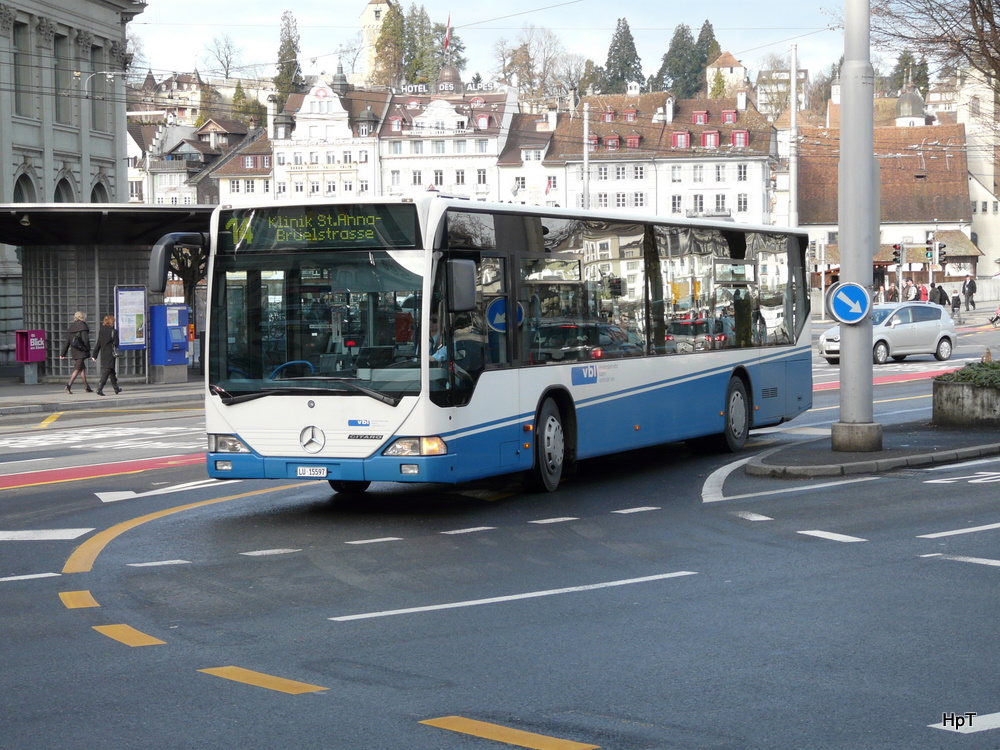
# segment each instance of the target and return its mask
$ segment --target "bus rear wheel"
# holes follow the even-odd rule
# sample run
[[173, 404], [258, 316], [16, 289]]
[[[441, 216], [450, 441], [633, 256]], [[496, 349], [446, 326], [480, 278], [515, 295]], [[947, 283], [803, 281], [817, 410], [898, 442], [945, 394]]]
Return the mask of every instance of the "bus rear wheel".
[[332, 480], [328, 480], [332, 489], [339, 494], [352, 495], [356, 495], [363, 494], [369, 487], [372, 482], [366, 481], [354, 481]]
[[529, 488], [539, 491], [553, 492], [558, 487], [563, 471], [565, 456], [565, 435], [560, 411], [552, 399], [545, 399], [536, 419], [535, 432], [535, 459], [534, 466], [528, 477]]

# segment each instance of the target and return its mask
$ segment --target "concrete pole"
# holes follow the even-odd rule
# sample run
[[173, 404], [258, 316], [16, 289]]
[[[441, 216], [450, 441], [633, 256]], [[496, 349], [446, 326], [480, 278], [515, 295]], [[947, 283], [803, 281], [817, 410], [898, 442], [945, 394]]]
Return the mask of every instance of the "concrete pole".
[[[841, 72], [842, 90], [838, 207], [841, 266], [841, 281], [857, 283], [871, 292], [873, 280], [873, 252], [877, 243], [876, 196], [875, 181], [878, 175], [874, 157], [874, 74], [870, 59], [870, 15], [869, 0], [845, 0], [845, 55]], [[832, 425], [832, 450], [837, 451], [882, 451], [882, 426], [873, 421], [873, 401], [872, 320], [868, 317], [856, 325], [841, 325], [841, 398], [840, 421]]]
[[797, 194], [798, 180], [798, 143], [797, 120], [798, 99], [797, 80], [797, 45], [792, 44], [791, 48], [790, 107], [789, 162], [789, 227], [799, 227]]
[[589, 103], [585, 102], [583, 106], [583, 187], [583, 202], [582, 207], [586, 210], [590, 208], [589, 163], [590, 140], [589, 135]]

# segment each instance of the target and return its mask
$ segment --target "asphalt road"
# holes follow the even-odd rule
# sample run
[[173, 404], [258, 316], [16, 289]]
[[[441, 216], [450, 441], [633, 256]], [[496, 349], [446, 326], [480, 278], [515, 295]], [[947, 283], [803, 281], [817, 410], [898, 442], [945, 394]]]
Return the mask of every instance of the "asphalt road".
[[[919, 748], [996, 746], [1000, 711], [996, 633], [1000, 460], [831, 481], [755, 478], [740, 472], [737, 456], [695, 455], [679, 444], [592, 461], [553, 495], [523, 494], [516, 482], [454, 487], [375, 486], [363, 501], [338, 499], [324, 483], [211, 482], [204, 479], [200, 415], [174, 413], [116, 426], [81, 416], [40, 429], [30, 425], [0, 431], [0, 587], [4, 693], [0, 747], [257, 748], [623, 748]], [[919, 374], [939, 367], [930, 357], [878, 369], [913, 377], [876, 386], [876, 419], [908, 423], [930, 418], [929, 382]], [[817, 390], [814, 410], [784, 427], [755, 435], [749, 453], [809, 436], [837, 419], [836, 389]], [[985, 333], [964, 339], [955, 356], [978, 357]], [[837, 368], [816, 365], [816, 385], [834, 381]], [[954, 714], [971, 733], [933, 727]]]

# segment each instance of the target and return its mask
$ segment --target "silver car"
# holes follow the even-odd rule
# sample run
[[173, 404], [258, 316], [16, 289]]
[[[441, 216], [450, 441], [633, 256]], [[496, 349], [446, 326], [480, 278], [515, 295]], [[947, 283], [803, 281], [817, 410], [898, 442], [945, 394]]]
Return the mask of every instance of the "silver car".
[[[933, 354], [940, 362], [951, 358], [956, 335], [954, 322], [945, 307], [929, 302], [899, 302], [873, 305], [873, 360], [875, 364], [884, 364], [890, 357], [898, 362], [913, 354]], [[836, 326], [824, 332], [819, 338], [818, 344], [819, 354], [831, 364], [838, 364], [840, 357], [840, 327]]]

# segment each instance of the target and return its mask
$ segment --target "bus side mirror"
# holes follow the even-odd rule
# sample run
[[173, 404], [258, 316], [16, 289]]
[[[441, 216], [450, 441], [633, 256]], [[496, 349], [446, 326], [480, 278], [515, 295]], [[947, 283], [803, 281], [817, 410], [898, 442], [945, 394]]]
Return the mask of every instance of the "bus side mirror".
[[449, 281], [448, 296], [448, 307], [450, 312], [469, 312], [477, 309], [476, 291], [477, 287], [477, 274], [475, 261], [467, 259], [450, 259], [448, 263], [448, 277]]
[[207, 237], [202, 233], [176, 232], [164, 235], [152, 246], [149, 267], [149, 288], [151, 292], [161, 294], [166, 290], [167, 276], [169, 264], [173, 249], [178, 245], [190, 247], [207, 247]]

